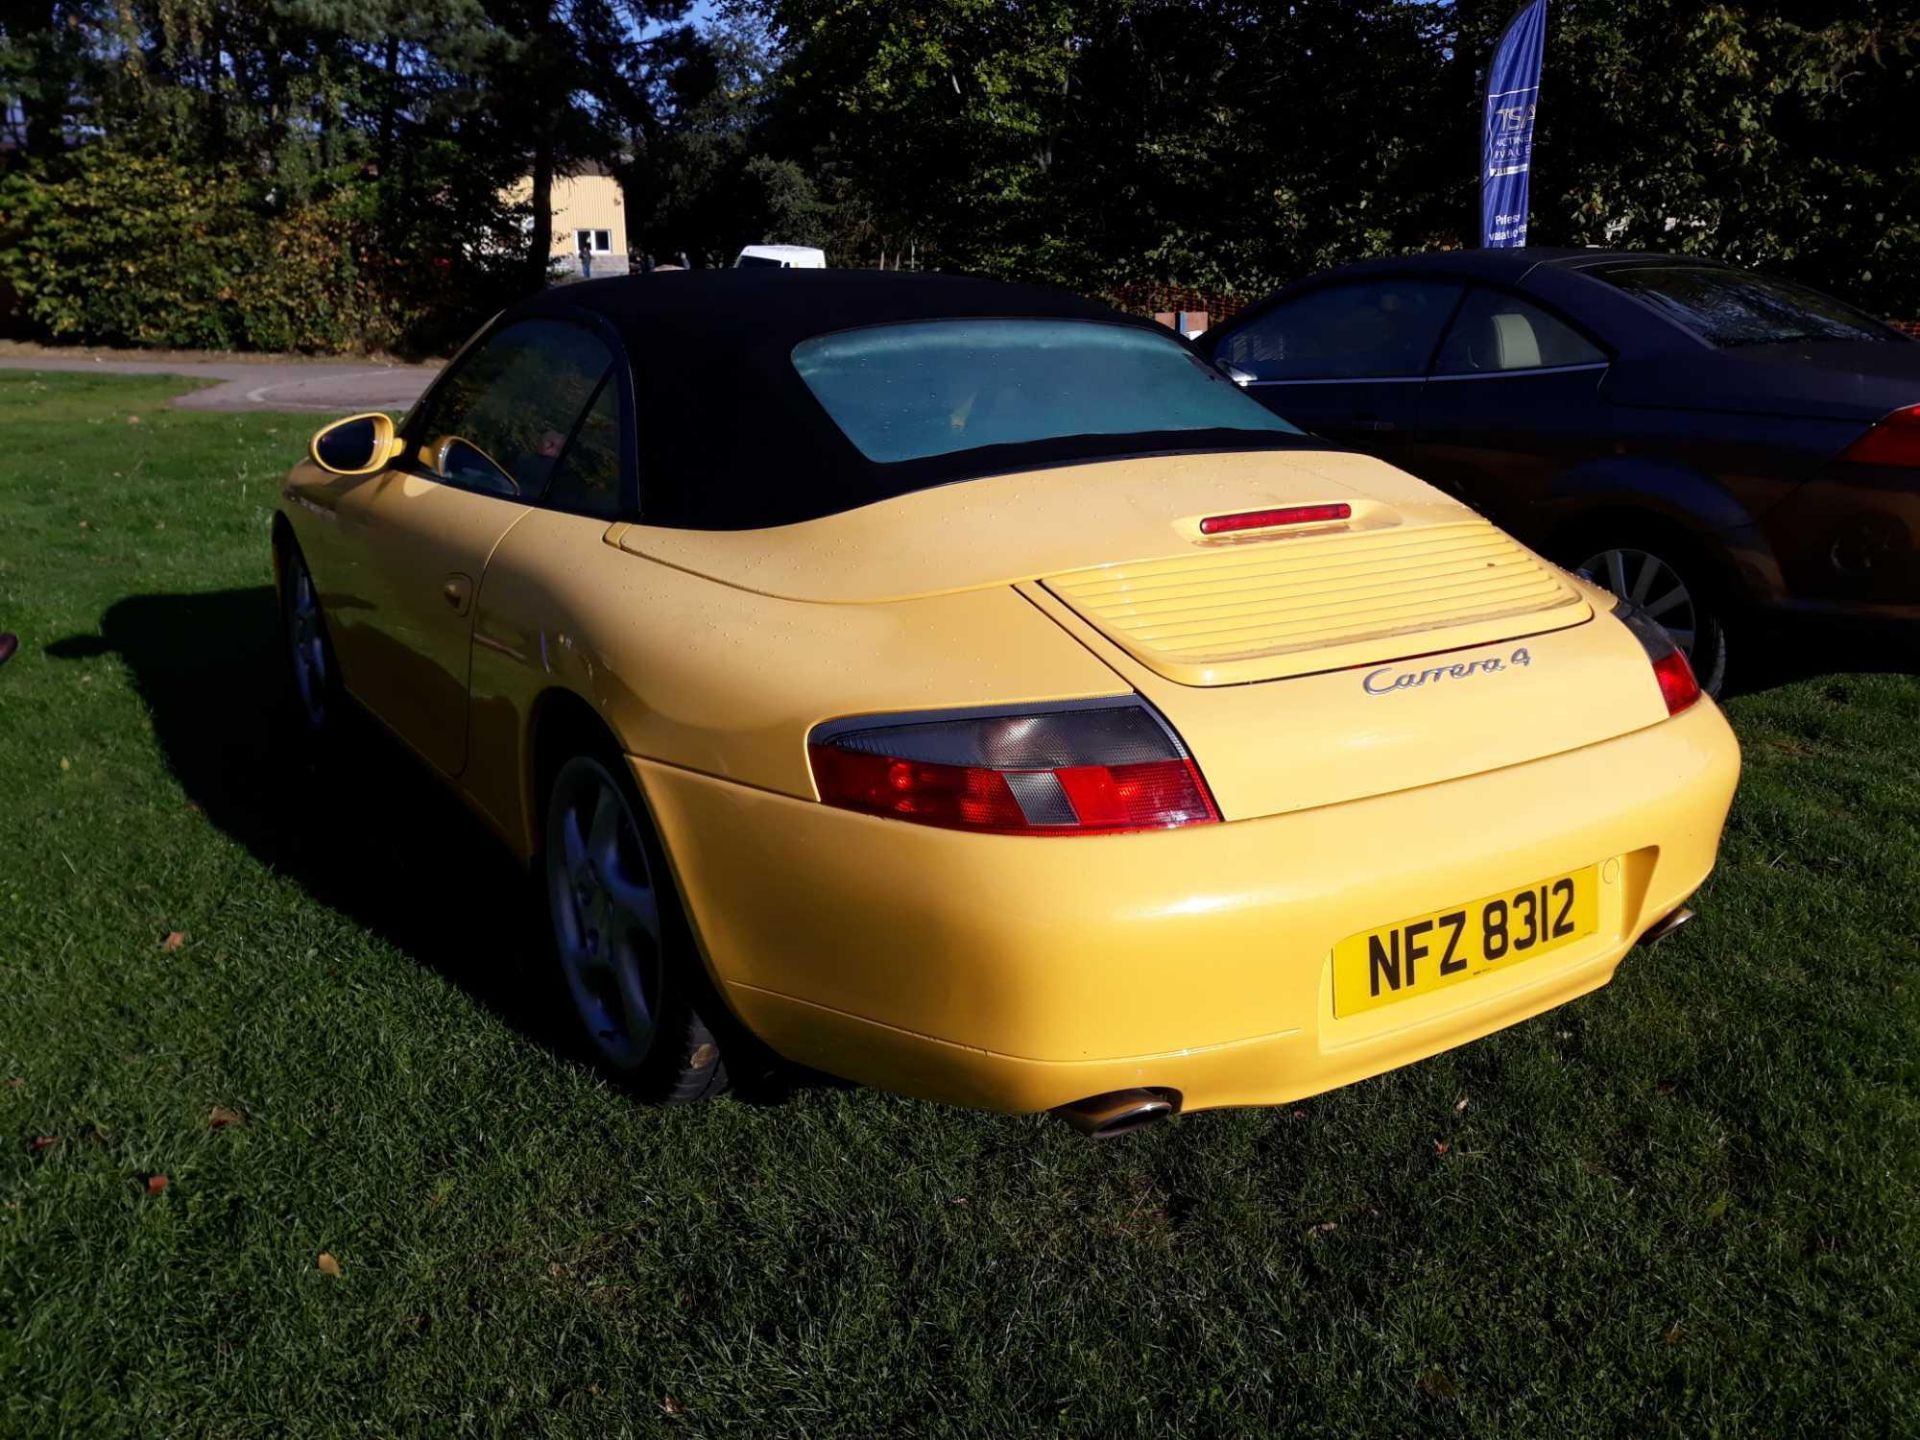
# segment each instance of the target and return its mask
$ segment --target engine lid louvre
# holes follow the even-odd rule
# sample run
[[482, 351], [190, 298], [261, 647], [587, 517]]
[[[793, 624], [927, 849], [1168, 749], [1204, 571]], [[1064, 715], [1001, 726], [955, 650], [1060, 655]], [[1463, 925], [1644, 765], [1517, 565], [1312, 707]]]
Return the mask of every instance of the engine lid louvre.
[[1592, 610], [1564, 577], [1490, 524], [1478, 519], [1450, 523], [1280, 537], [1264, 543], [1087, 569], [1045, 578], [1046, 588], [1139, 662], [1166, 678], [1189, 685], [1219, 685], [1280, 678], [1563, 628], [1589, 620]]

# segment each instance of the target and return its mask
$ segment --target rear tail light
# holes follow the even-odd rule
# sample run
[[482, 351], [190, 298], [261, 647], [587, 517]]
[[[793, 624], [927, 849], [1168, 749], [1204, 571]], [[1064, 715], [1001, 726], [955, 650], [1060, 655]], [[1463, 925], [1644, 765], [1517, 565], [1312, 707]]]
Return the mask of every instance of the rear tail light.
[[1885, 416], [1841, 454], [1841, 460], [1870, 465], [1920, 468], [1920, 404], [1896, 410]]
[[808, 746], [813, 775], [823, 802], [840, 808], [943, 827], [1004, 834], [1055, 835], [1109, 833], [1217, 822], [1220, 817], [1197, 766], [1170, 727], [1142, 701], [1129, 697], [1013, 712], [968, 712], [839, 721], [815, 728]]
[[1685, 655], [1659, 623], [1630, 602], [1623, 599], [1614, 608], [1613, 612], [1637, 638], [1648, 656], [1670, 716], [1679, 714], [1695, 703], [1701, 696], [1701, 689]]

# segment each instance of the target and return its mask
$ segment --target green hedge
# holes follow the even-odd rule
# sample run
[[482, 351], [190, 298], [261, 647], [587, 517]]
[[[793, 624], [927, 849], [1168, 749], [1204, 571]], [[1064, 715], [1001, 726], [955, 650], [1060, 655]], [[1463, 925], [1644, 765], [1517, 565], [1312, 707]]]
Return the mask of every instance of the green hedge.
[[89, 145], [67, 155], [57, 176], [33, 165], [0, 178], [0, 276], [12, 285], [28, 324], [50, 339], [128, 346], [336, 353], [390, 347], [401, 338], [409, 318], [368, 280], [356, 257], [357, 225], [344, 195], [276, 212], [257, 204], [250, 186], [234, 174], [194, 173], [162, 160]]

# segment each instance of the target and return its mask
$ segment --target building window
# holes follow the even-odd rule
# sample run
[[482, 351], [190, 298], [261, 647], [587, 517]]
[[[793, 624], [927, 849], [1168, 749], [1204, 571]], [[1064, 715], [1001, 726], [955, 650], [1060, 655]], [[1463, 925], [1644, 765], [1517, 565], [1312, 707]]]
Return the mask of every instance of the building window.
[[576, 252], [608, 253], [611, 247], [609, 230], [581, 230], [576, 231]]

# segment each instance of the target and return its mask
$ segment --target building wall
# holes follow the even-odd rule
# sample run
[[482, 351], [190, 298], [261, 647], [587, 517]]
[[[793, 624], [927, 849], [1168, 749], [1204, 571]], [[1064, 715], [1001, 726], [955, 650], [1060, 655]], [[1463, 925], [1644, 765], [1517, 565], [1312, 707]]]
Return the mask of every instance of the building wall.
[[[595, 278], [628, 272], [628, 242], [623, 194], [617, 180], [610, 175], [592, 173], [573, 176], [555, 176], [552, 189], [552, 231], [551, 254], [557, 269], [578, 274], [578, 230], [609, 231], [608, 251], [593, 253], [591, 270]], [[509, 200], [524, 204], [531, 196], [531, 179], [523, 179], [510, 188]]]
[[553, 252], [556, 257], [574, 255], [577, 250], [576, 232], [581, 229], [610, 231], [609, 256], [595, 255], [596, 270], [602, 258], [617, 258], [624, 262], [628, 247], [623, 197], [618, 182], [608, 175], [582, 175], [573, 177], [556, 177], [553, 187]]

